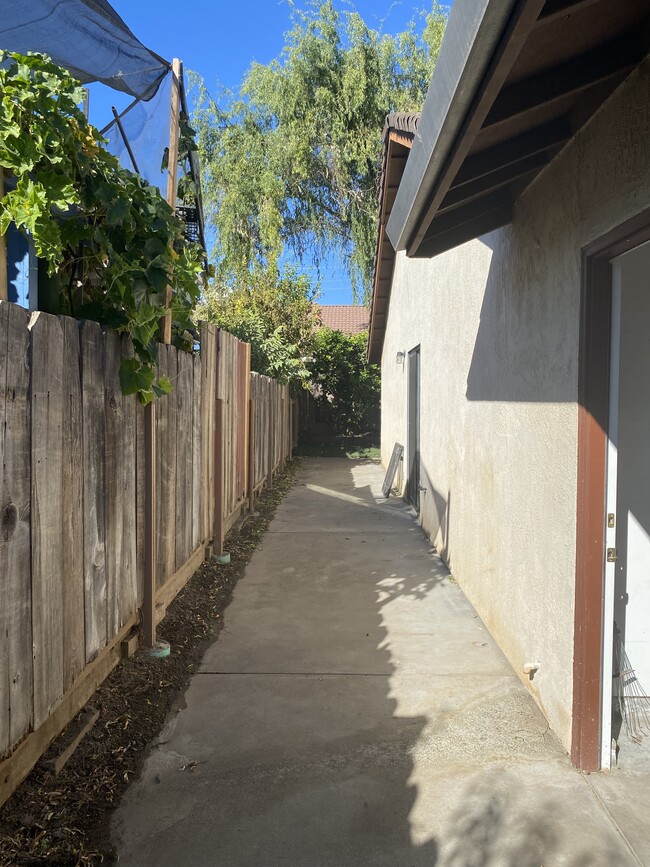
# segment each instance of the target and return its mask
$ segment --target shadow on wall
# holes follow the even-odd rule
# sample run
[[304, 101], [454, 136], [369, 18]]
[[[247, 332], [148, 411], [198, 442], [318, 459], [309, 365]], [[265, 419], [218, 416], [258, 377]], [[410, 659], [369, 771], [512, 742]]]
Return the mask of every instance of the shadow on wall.
[[[511, 225], [478, 239], [492, 250], [491, 262], [486, 282], [477, 335], [467, 381], [466, 397], [471, 401], [537, 402], [576, 402], [578, 393], [578, 354], [579, 286], [568, 285], [555, 292], [556, 286], [549, 287], [550, 253], [525, 234], [525, 220], [515, 220]], [[523, 249], [531, 251], [524, 260]]]
[[[436, 550], [445, 564], [449, 565], [451, 506], [452, 493], [448, 488], [446, 497], [434, 486], [425, 463], [421, 459], [420, 464], [420, 479], [422, 487], [420, 501], [420, 519], [424, 510], [427, 508], [429, 525], [426, 532], [436, 546]], [[429, 510], [433, 507], [433, 513]]]

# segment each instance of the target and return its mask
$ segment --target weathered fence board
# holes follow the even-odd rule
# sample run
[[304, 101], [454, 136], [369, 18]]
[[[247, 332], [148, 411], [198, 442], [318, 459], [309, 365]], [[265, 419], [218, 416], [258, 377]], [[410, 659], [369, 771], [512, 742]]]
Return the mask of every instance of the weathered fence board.
[[63, 668], [63, 685], [64, 691], [70, 688], [85, 665], [84, 582], [83, 537], [83, 465], [79, 458], [82, 453], [83, 432], [79, 329], [78, 323], [64, 316], [61, 321], [64, 342], [63, 365], [62, 469], [62, 500], [61, 507], [63, 523], [62, 532], [63, 618], [64, 645]]
[[[176, 445], [177, 423], [176, 411], [177, 403], [176, 393], [172, 391], [164, 400], [159, 401], [157, 408], [157, 434], [156, 447], [157, 481], [157, 586], [161, 587], [167, 578], [175, 571], [176, 513]], [[159, 346], [159, 374], [166, 376], [175, 384], [177, 373], [176, 349], [170, 346]]]
[[248, 458], [248, 427], [249, 389], [248, 346], [226, 332], [219, 331], [219, 349], [217, 363], [217, 394], [222, 403], [222, 474], [221, 485], [223, 510], [222, 517], [223, 532], [226, 532], [238, 516], [247, 498], [247, 487], [246, 466]]
[[28, 313], [6, 302], [0, 302], [0, 756], [4, 756], [28, 731], [32, 721], [32, 666], [30, 505], [31, 497], [31, 467], [30, 444], [31, 414], [28, 393], [30, 375]]
[[86, 663], [92, 661], [107, 641], [107, 591], [105, 545], [105, 473], [104, 468], [105, 442], [103, 377], [101, 367], [97, 362], [104, 357], [103, 336], [100, 326], [93, 322], [83, 322], [81, 329], [83, 440], [84, 573], [85, 591], [85, 631]]
[[136, 595], [137, 607], [141, 608], [143, 602], [145, 557], [145, 441], [144, 418], [144, 407], [136, 400], [135, 405], [136, 466], [136, 563], [137, 591]]
[[192, 431], [192, 521], [191, 525], [192, 529], [191, 547], [194, 551], [205, 537], [202, 532], [202, 517], [201, 502], [202, 480], [202, 462], [203, 456], [201, 423], [202, 419], [201, 372], [201, 362], [199, 357], [195, 356], [192, 360], [193, 370]]
[[192, 382], [193, 372], [192, 358], [188, 353], [178, 352], [177, 357], [177, 376], [174, 385], [174, 393], [176, 397], [177, 422], [176, 427], [176, 500], [175, 523], [175, 557], [174, 572], [184, 564], [191, 554], [192, 486], [192, 457], [193, 437], [192, 400], [194, 391]]
[[105, 532], [107, 607], [107, 641], [111, 640], [135, 610], [137, 591], [136, 562], [136, 536], [133, 531], [136, 521], [136, 482], [135, 397], [122, 395], [119, 374], [122, 358], [130, 356], [132, 351], [127, 339], [113, 332], [107, 332], [104, 336], [105, 359], [104, 366], [105, 472]]
[[216, 400], [216, 349], [217, 331], [214, 325], [202, 325], [201, 334], [201, 424], [202, 476], [201, 511], [202, 519], [202, 536], [206, 541], [212, 538], [212, 531], [214, 519], [214, 431]]
[[38, 727], [45, 721], [63, 694], [63, 626], [62, 537], [63, 533], [62, 510], [62, 466], [63, 364], [64, 346], [62, 325], [56, 317], [41, 312], [33, 314], [30, 324], [32, 334], [31, 373], [32, 466], [31, 505], [32, 569], [32, 591], [34, 726]]
[[[116, 661], [116, 646], [137, 621], [144, 594], [145, 488], [144, 409], [135, 396], [122, 396], [119, 379], [120, 363], [134, 351], [129, 340], [96, 324], [38, 313], [32, 316], [9, 302], [0, 302], [0, 669], [0, 803], [9, 794]], [[250, 371], [250, 347], [213, 326], [201, 327], [201, 356], [184, 353], [171, 346], [159, 346], [159, 373], [171, 379], [173, 392], [156, 403], [156, 620], [198, 566], [210, 541], [220, 552], [225, 534], [290, 454], [288, 388]]]

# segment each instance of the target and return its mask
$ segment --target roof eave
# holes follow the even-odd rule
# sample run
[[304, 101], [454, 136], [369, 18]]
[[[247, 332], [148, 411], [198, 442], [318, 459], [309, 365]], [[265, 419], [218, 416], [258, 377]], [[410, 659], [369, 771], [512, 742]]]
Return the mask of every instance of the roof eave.
[[407, 249], [415, 232], [440, 172], [465, 120], [507, 24], [516, 0], [467, 0], [453, 4], [439, 57], [436, 64], [419, 124], [418, 131], [386, 229], [389, 238], [396, 251]]

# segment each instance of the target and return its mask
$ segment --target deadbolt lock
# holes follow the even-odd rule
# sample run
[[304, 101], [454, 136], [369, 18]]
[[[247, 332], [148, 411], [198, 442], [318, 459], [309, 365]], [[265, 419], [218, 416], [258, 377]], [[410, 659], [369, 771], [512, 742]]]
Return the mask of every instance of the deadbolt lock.
[[607, 518], [607, 527], [610, 528], [614, 528], [615, 526], [615, 514], [613, 513], [608, 513]]
[[607, 562], [616, 562], [617, 558], [617, 549], [615, 548], [608, 548], [607, 551]]

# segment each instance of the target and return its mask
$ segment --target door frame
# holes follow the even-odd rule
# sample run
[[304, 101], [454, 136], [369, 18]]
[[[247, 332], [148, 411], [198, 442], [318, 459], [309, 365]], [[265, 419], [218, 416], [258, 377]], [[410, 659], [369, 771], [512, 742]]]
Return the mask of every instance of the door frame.
[[[407, 499], [419, 515], [420, 509], [420, 425], [421, 403], [421, 343], [417, 345], [407, 352], [407, 466], [408, 472], [406, 489]], [[411, 424], [412, 402], [413, 398], [411, 392], [411, 366], [417, 357], [416, 403], [415, 412], [415, 454], [411, 455]], [[415, 473], [411, 472], [415, 466]]]
[[579, 355], [576, 555], [571, 761], [575, 767], [586, 771], [601, 769], [601, 732], [603, 689], [603, 640], [607, 462], [609, 415], [610, 351], [612, 320], [612, 259], [650, 240], [650, 207], [609, 231], [582, 249]]

